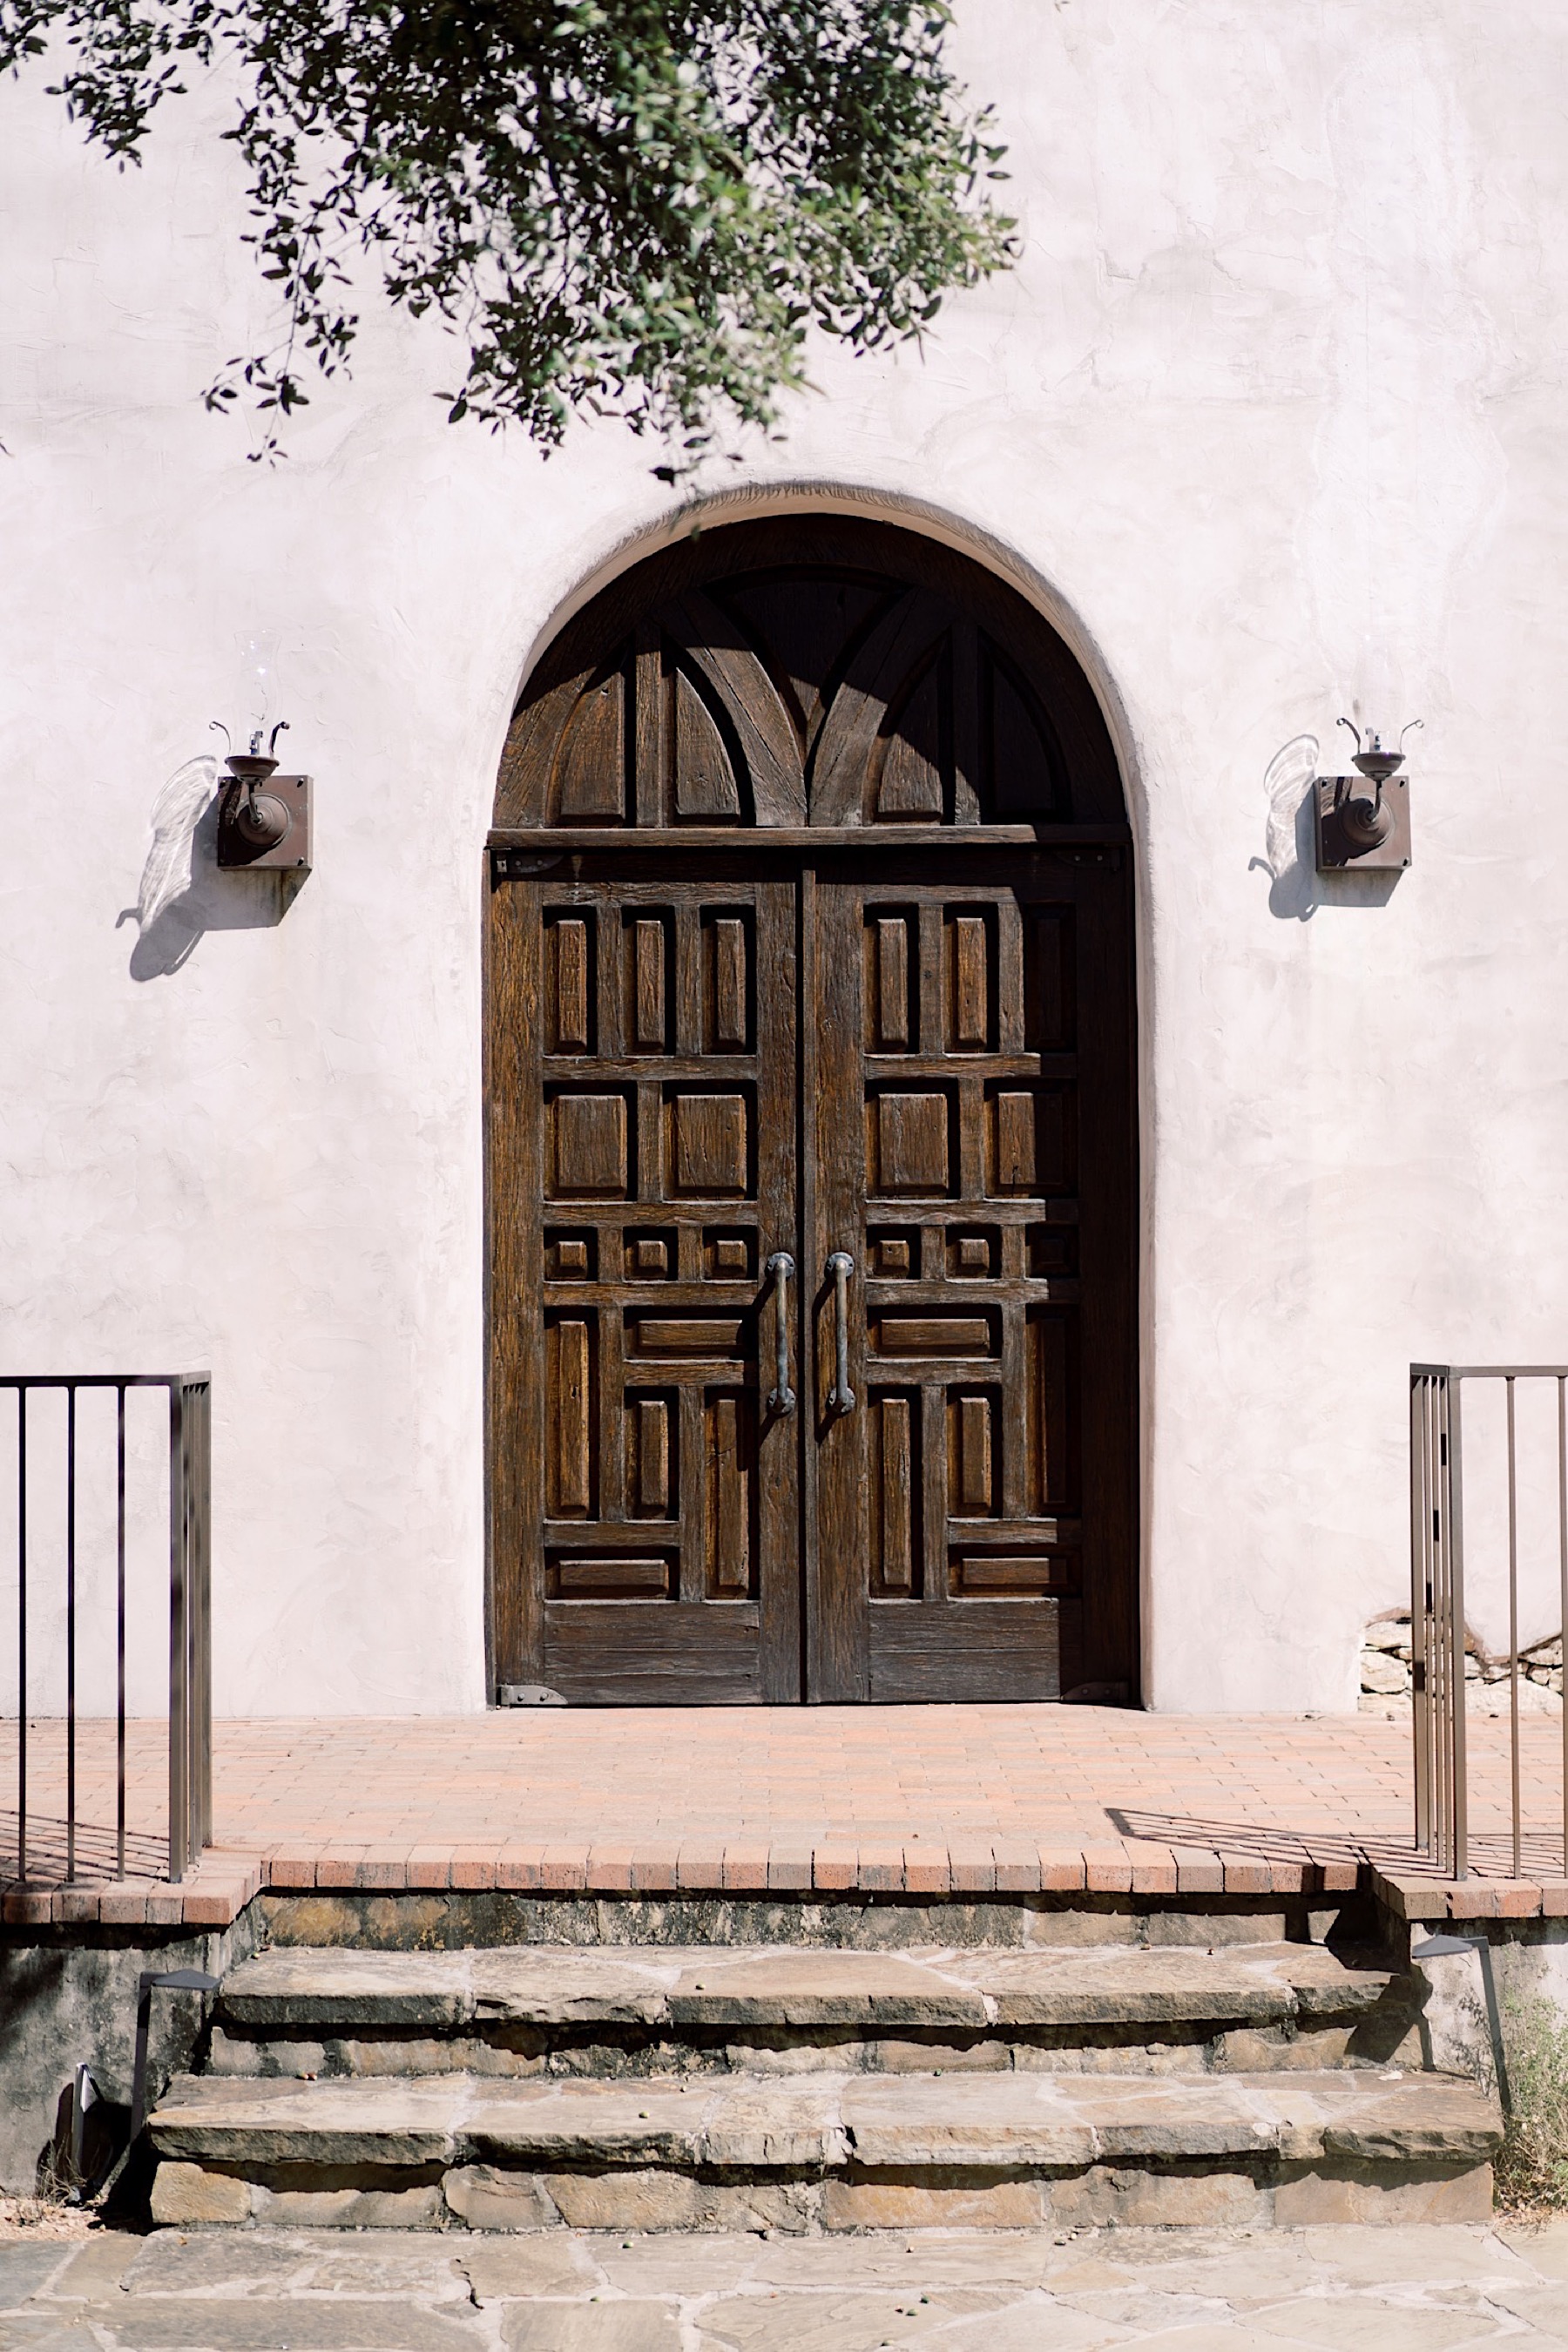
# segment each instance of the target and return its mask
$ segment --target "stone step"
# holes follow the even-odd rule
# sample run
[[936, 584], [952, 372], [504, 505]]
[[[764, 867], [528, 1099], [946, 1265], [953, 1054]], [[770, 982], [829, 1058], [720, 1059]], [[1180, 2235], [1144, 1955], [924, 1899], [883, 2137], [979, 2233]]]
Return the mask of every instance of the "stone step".
[[229, 2041], [264, 2034], [362, 2039], [369, 2034], [469, 2035], [513, 2028], [742, 2033], [773, 2031], [939, 2029], [972, 2037], [1014, 2029], [1073, 2031], [1091, 2039], [1100, 2029], [1299, 2025], [1363, 2020], [1403, 1998], [1405, 1987], [1389, 1969], [1351, 1964], [1320, 1946], [1282, 1944], [1213, 1950], [1132, 1948], [862, 1951], [793, 1947], [522, 1947], [424, 1953], [274, 1946], [225, 1977], [217, 2011]]
[[1481, 2219], [1490, 2210], [1489, 2157], [1501, 2134], [1496, 2102], [1464, 2077], [1341, 2069], [1157, 2080], [1142, 2075], [921, 2074], [874, 2080], [843, 2072], [640, 2082], [501, 2082], [461, 2073], [411, 2081], [177, 2078], [149, 2121], [159, 2165], [153, 2212], [163, 2223], [267, 2221], [419, 2226], [896, 2228], [929, 2223], [1030, 2227], [1047, 2222]]

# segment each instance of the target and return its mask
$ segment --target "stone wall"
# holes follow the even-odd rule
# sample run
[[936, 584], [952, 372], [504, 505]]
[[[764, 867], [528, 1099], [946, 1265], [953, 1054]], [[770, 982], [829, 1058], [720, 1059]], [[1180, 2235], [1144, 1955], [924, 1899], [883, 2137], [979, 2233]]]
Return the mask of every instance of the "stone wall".
[[[190, 1968], [217, 1976], [251, 1953], [257, 1942], [254, 1905], [226, 1931], [157, 1932], [81, 1927], [5, 1933], [0, 1938], [0, 2191], [27, 2196], [47, 2183], [66, 2097], [78, 2063], [89, 2064], [101, 2098], [115, 2107], [130, 2107], [140, 1973]], [[150, 2014], [148, 2092], [155, 2099], [173, 2073], [190, 2067], [205, 2025], [205, 2003], [190, 1992], [154, 1991]]]
[[[1362, 1712], [1397, 1720], [1408, 1713], [1412, 1696], [1411, 1618], [1407, 1611], [1385, 1612], [1367, 1625], [1361, 1654], [1359, 1708]], [[1562, 1712], [1563, 1683], [1563, 1637], [1560, 1633], [1540, 1640], [1519, 1654], [1519, 1700], [1521, 1713], [1550, 1714]], [[1488, 1652], [1473, 1633], [1468, 1633], [1466, 1663], [1467, 1705], [1470, 1714], [1501, 1717], [1511, 1710], [1510, 1656]]]

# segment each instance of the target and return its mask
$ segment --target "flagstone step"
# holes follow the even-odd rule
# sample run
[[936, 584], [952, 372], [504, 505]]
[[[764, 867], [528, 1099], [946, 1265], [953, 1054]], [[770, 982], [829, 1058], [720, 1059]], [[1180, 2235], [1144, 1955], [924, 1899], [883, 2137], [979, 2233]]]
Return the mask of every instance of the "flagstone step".
[[1066, 2028], [1300, 2022], [1364, 2018], [1401, 1988], [1391, 1969], [1349, 1964], [1321, 1946], [1284, 1944], [1216, 1949], [1123, 1948], [858, 1951], [841, 1948], [526, 1947], [427, 1953], [279, 1947], [262, 1952], [225, 1977], [218, 2011], [226, 2034], [416, 2032], [426, 2035], [512, 2026], [679, 2029], [946, 2028], [974, 2035], [999, 2028]]
[[159, 2165], [153, 2211], [164, 2223], [263, 2219], [437, 2226], [908, 2227], [921, 2220], [1022, 2227], [1052, 2219], [1224, 2220], [1482, 2219], [1490, 2208], [1489, 2157], [1501, 2134], [1496, 2101], [1466, 2079], [1435, 2074], [1331, 2070], [1152, 2080], [1147, 2076], [931, 2074], [874, 2079], [838, 2071], [640, 2082], [500, 2082], [470, 2074], [311, 2082], [197, 2076], [178, 2077], [149, 2121]]

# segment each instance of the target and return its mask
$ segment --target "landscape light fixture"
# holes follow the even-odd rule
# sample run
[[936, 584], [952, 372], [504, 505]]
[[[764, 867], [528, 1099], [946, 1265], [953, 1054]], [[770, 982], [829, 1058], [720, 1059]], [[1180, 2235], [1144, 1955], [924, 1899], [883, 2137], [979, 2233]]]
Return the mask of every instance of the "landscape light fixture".
[[218, 867], [284, 870], [301, 874], [310, 867], [310, 776], [278, 774], [277, 740], [290, 723], [273, 715], [277, 697], [278, 647], [276, 635], [268, 634], [246, 639], [238, 699], [245, 706], [244, 751], [234, 751], [232, 732], [223, 720], [213, 719], [210, 728], [225, 736], [227, 774], [220, 788], [216, 854]]
[[1358, 743], [1352, 761], [1356, 776], [1319, 777], [1316, 781], [1317, 859], [1319, 870], [1404, 868], [1412, 863], [1407, 778], [1399, 772], [1405, 766], [1404, 738], [1425, 723], [1420, 719], [1407, 722], [1393, 743], [1386, 743], [1376, 728], [1359, 729], [1351, 719], [1342, 717], [1336, 724], [1348, 730]]

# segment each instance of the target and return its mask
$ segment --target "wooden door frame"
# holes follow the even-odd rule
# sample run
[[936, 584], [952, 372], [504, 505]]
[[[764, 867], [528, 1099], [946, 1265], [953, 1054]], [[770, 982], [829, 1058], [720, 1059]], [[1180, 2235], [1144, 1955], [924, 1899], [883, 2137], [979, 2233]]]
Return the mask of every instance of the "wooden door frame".
[[[530, 1601], [516, 1578], [498, 1577], [498, 1549], [507, 1528], [526, 1523], [543, 1510], [540, 1464], [519, 1463], [506, 1442], [507, 1400], [519, 1372], [494, 1303], [502, 1289], [542, 1296], [541, 1237], [500, 1213], [513, 1171], [530, 1166], [537, 1139], [521, 1132], [519, 1030], [502, 1013], [539, 1014], [539, 983], [507, 919], [510, 883], [546, 858], [552, 864], [590, 849], [780, 852], [906, 852], [968, 842], [998, 849], [1013, 842], [1128, 870], [1129, 887], [1116, 969], [1125, 965], [1125, 1000], [1100, 1012], [1121, 1024], [1130, 1090], [1123, 1164], [1127, 1202], [1124, 1396], [1117, 1414], [1126, 1465], [1124, 1514], [1130, 1531], [1126, 1572], [1128, 1700], [1142, 1703], [1141, 1152], [1137, 919], [1124, 782], [1098, 702], [1076, 656], [1019, 591], [951, 548], [908, 529], [832, 514], [795, 516], [726, 525], [635, 565], [586, 604], [539, 659], [520, 694], [503, 759], [482, 873], [485, 1402], [485, 1642], [488, 1703], [496, 1704], [502, 1659], [526, 1646]], [[623, 632], [661, 597], [716, 578], [792, 563], [829, 565], [853, 559], [913, 583], [927, 579], [995, 630], [1007, 626], [1026, 652], [1047, 648], [1047, 676], [1031, 660], [1025, 675], [1051, 710], [1074, 770], [1073, 811], [1060, 819], [889, 826], [794, 824], [783, 808], [754, 824], [712, 829], [641, 824], [642, 807], [625, 826], [555, 824], [526, 804], [527, 759], [540, 708], [613, 631]], [[815, 1527], [811, 1447], [805, 1448], [802, 1501], [807, 1531]], [[801, 1230], [810, 1232], [810, 1165], [802, 1169]]]

